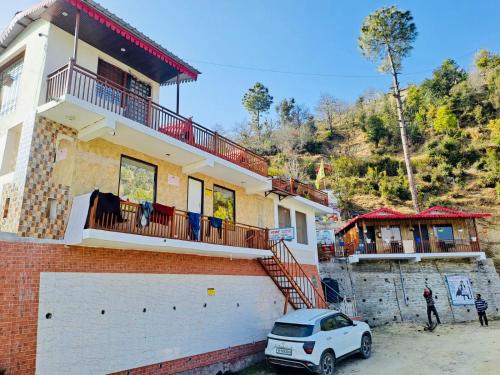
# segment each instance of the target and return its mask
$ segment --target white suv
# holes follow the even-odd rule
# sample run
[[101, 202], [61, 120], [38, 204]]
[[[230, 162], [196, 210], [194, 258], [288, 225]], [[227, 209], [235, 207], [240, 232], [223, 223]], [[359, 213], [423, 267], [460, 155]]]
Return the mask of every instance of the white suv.
[[278, 370], [284, 367], [304, 368], [323, 375], [333, 375], [335, 362], [353, 354], [358, 354], [363, 358], [369, 358], [371, 354], [372, 339], [370, 328], [365, 322], [353, 321], [345, 315], [335, 310], [319, 309], [300, 309], [286, 315], [277, 320], [267, 339], [265, 354], [269, 363]]

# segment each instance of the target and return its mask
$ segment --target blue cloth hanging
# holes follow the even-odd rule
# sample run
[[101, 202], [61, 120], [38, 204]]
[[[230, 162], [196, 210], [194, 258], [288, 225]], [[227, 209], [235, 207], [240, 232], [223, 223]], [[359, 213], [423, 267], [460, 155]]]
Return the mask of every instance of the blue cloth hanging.
[[149, 225], [151, 217], [153, 210], [153, 206], [151, 202], [147, 202], [140, 203], [139, 208], [140, 208], [138, 214], [139, 214], [138, 221], [137, 225], [141, 227], [145, 227]]
[[209, 215], [208, 220], [210, 225], [209, 225], [207, 233], [207, 237], [209, 237], [211, 234], [211, 229], [212, 227], [217, 229], [219, 236], [220, 239], [222, 239], [222, 229], [223, 221], [222, 219], [210, 216]]
[[201, 214], [193, 212], [188, 212], [188, 219], [192, 236], [194, 240], [199, 241], [200, 239], [201, 216]]

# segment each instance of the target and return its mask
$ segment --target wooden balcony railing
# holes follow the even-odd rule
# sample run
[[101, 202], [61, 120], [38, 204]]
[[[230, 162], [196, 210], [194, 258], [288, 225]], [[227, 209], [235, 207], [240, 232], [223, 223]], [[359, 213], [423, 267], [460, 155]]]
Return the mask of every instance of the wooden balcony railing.
[[117, 232], [147, 236], [190, 241], [202, 242], [211, 244], [260, 249], [269, 249], [267, 229], [242, 224], [224, 221], [220, 229], [212, 227], [208, 217], [202, 215], [201, 220], [201, 226], [197, 239], [191, 229], [187, 212], [177, 209], [171, 217], [154, 211], [148, 226], [141, 226], [138, 216], [139, 208], [139, 204], [124, 201], [120, 204], [123, 221], [120, 222], [115, 214], [111, 213], [105, 213], [100, 217], [96, 217], [96, 202], [91, 209], [89, 216], [89, 228]]
[[480, 250], [479, 242], [474, 242], [466, 240], [461, 240], [455, 239], [457, 240], [442, 241], [444, 240], [425, 240], [415, 244], [415, 248], [417, 253], [426, 253], [461, 252], [475, 252]]
[[58, 99], [67, 94], [140, 123], [150, 128], [217, 156], [258, 174], [267, 177], [268, 173], [268, 165], [266, 159], [225, 137], [198, 124], [190, 119], [183, 117], [156, 103], [147, 98], [134, 93], [128, 89], [75, 64], [70, 60], [69, 64], [57, 70], [47, 77], [47, 101]]
[[288, 179], [277, 177], [272, 179], [273, 189], [275, 189], [291, 195], [297, 195], [321, 204], [327, 206], [328, 206], [328, 194], [324, 192], [317, 189], [313, 186], [294, 179]]
[[[426, 240], [418, 243], [413, 242], [413, 249], [412, 253], [442, 253], [465, 252], [476, 252], [480, 251], [480, 247], [479, 242], [474, 242], [466, 240], [452, 240], [448, 241], [434, 240]], [[361, 250], [359, 247], [359, 243], [346, 243], [342, 246], [336, 243], [335, 246], [335, 257], [345, 257], [356, 254], [357, 251], [360, 254], [397, 254], [404, 253], [403, 242], [401, 241], [389, 241], [391, 242], [365, 244], [365, 249]]]

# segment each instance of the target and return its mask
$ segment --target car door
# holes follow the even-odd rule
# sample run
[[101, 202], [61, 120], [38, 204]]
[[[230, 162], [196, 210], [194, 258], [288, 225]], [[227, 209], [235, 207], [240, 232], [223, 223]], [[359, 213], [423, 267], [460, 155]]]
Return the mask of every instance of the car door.
[[334, 314], [322, 319], [320, 327], [322, 339], [325, 343], [327, 348], [331, 348], [334, 350], [336, 357], [340, 357], [349, 352], [347, 338], [343, 330], [337, 328], [336, 318], [337, 314]]
[[345, 354], [349, 353], [360, 348], [361, 338], [357, 329], [352, 320], [343, 314], [339, 313], [334, 316], [335, 331], [338, 331], [340, 336], [342, 336], [345, 347]]

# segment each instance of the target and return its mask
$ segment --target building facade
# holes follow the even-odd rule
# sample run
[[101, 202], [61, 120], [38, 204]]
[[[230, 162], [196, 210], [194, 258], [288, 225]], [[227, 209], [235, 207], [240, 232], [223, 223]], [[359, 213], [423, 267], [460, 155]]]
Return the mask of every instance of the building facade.
[[[285, 309], [323, 306], [316, 247], [315, 214], [330, 213], [327, 195], [300, 181], [268, 177], [266, 159], [179, 113], [179, 89], [185, 82], [197, 80], [200, 72], [98, 4], [89, 0], [46, 0], [17, 15], [0, 36], [0, 291], [0, 369], [6, 369], [8, 374], [97, 374], [112, 373], [171, 374], [211, 366], [215, 373], [261, 354], [268, 330]], [[170, 86], [177, 103], [175, 110], [160, 105], [160, 86]], [[281, 233], [293, 233], [287, 241], [281, 240]]]

